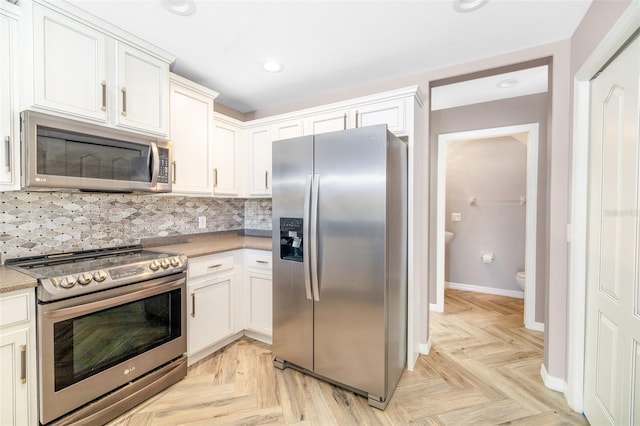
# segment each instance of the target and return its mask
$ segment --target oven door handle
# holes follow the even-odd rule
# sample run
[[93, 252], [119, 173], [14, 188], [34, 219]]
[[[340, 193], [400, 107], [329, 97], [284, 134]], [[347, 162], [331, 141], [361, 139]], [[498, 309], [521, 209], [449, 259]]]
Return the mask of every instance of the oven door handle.
[[185, 278], [181, 278], [164, 284], [155, 285], [125, 294], [111, 297], [70, 307], [57, 309], [42, 314], [47, 318], [54, 319], [59, 319], [75, 317], [131, 302], [170, 291], [181, 286], [186, 282]]

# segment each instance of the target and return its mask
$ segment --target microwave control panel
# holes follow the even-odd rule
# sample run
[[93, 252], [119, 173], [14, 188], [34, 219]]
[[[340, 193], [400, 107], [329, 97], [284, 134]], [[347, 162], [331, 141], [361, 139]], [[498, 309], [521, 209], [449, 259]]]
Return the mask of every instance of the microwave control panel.
[[160, 148], [159, 146], [158, 150], [159, 160], [159, 172], [157, 181], [158, 183], [169, 184], [169, 150], [165, 148]]

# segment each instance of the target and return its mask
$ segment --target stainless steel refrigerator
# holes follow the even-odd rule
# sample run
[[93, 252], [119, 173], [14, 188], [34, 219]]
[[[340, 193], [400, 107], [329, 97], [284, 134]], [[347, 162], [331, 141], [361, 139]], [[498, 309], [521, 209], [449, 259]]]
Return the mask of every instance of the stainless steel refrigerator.
[[273, 143], [273, 338], [274, 365], [279, 368], [292, 367], [367, 396], [370, 406], [385, 408], [406, 365], [407, 289], [407, 148], [405, 143], [386, 130], [386, 124], [277, 141]]

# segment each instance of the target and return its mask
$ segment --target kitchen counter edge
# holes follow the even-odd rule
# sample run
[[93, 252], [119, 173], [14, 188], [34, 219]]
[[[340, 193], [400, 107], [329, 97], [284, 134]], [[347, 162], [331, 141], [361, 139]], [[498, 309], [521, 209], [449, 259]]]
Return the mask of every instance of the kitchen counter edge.
[[158, 251], [164, 251], [179, 254], [183, 254], [190, 258], [205, 256], [241, 249], [252, 249], [268, 251], [272, 251], [272, 239], [268, 237], [242, 236], [226, 236], [222, 238], [216, 237], [183, 243], [177, 243], [159, 246], [148, 247], [149, 250]]
[[14, 270], [6, 266], [0, 266], [0, 295], [2, 295], [16, 291], [37, 287], [37, 280], [30, 276]]

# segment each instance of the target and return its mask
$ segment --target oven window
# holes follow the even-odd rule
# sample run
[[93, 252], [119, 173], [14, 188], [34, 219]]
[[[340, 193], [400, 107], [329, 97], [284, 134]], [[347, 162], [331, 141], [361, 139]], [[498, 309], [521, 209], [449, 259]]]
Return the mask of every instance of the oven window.
[[54, 323], [55, 390], [58, 391], [120, 363], [179, 337], [181, 333], [181, 299], [180, 288], [172, 291], [68, 320]]
[[151, 182], [153, 170], [152, 153], [150, 145], [107, 139], [95, 136], [80, 135], [75, 133], [39, 127], [37, 137], [37, 174], [70, 177], [81, 177], [112, 180]]

